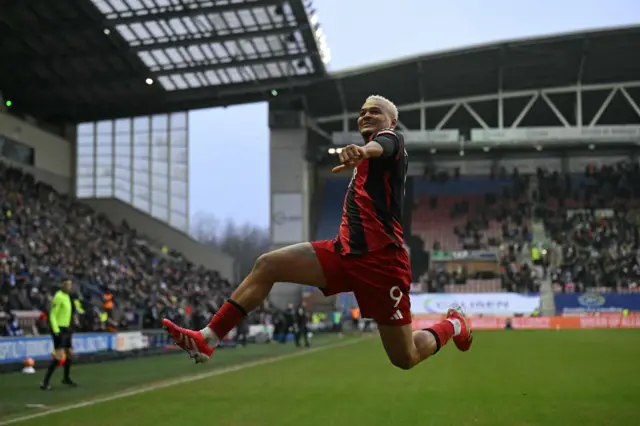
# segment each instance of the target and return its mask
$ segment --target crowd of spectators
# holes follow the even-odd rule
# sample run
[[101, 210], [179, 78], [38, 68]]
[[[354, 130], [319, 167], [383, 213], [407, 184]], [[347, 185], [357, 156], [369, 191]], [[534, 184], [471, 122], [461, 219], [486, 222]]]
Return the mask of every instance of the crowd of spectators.
[[63, 277], [69, 277], [76, 283], [74, 296], [81, 301], [85, 313], [79, 326], [86, 329], [93, 330], [111, 326], [124, 328], [131, 326], [158, 327], [160, 318], [166, 316], [180, 321], [187, 317], [196, 316], [209, 317], [230, 294], [233, 285], [217, 273], [191, 263], [179, 254], [158, 246], [140, 236], [125, 223], [115, 224], [77, 200], [57, 192], [52, 188], [20, 170], [0, 164], [0, 309], [8, 319], [13, 311], [27, 310], [48, 311], [51, 298]]
[[554, 242], [546, 252], [545, 265], [557, 292], [581, 292], [590, 290], [607, 291], [637, 291], [640, 282], [639, 245], [640, 240], [638, 231], [640, 223], [637, 209], [640, 199], [640, 167], [637, 163], [622, 162], [600, 168], [588, 166], [580, 179], [567, 175], [539, 173], [540, 188], [536, 213], [543, 220], [548, 234]]
[[[518, 244], [529, 239], [530, 235], [528, 220], [531, 216], [531, 202], [528, 196], [530, 180], [530, 175], [520, 175], [517, 169], [513, 169], [512, 173], [509, 177], [505, 169], [502, 167], [497, 170], [491, 170], [490, 179], [503, 179], [509, 178], [511, 182], [508, 186], [503, 187], [501, 191], [497, 193], [493, 192], [484, 194], [484, 200], [473, 207], [474, 212], [467, 220], [465, 226], [454, 230], [465, 250], [475, 250], [486, 249], [499, 246], [504, 243], [513, 244]], [[454, 218], [458, 215], [470, 213], [468, 203], [463, 202], [454, 206], [450, 216]], [[496, 223], [500, 232], [489, 232], [494, 228]]]
[[[522, 176], [515, 170], [511, 175], [512, 185], [505, 187], [501, 193], [486, 194], [481, 204], [470, 207], [463, 202], [454, 205], [451, 216], [465, 215], [469, 218], [464, 227], [455, 230], [464, 250], [487, 250], [497, 253], [499, 268], [495, 274], [469, 270], [464, 266], [446, 269], [445, 264], [432, 261], [444, 250], [437, 240], [431, 244], [431, 268], [419, 277], [423, 289], [430, 292], [449, 291], [453, 284], [468, 289], [470, 281], [486, 280], [485, 291], [538, 292], [543, 279], [550, 279], [557, 292], [610, 291], [640, 291], [640, 262], [639, 237], [640, 214], [640, 165], [626, 161], [600, 168], [590, 166], [586, 168], [584, 175], [551, 173], [539, 168], [533, 176]], [[532, 218], [544, 225], [545, 241], [534, 242], [531, 226]], [[500, 232], [489, 237], [492, 221], [500, 224]], [[499, 277], [500, 284], [497, 288], [492, 280]], [[499, 174], [505, 177], [504, 169]]]

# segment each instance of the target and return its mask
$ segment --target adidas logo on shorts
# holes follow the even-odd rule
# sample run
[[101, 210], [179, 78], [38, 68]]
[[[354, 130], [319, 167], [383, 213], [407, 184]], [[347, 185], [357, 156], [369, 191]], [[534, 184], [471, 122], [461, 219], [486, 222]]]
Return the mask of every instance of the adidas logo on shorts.
[[393, 320], [400, 320], [404, 318], [402, 314], [399, 310], [395, 310], [397, 311], [392, 315], [390, 319]]

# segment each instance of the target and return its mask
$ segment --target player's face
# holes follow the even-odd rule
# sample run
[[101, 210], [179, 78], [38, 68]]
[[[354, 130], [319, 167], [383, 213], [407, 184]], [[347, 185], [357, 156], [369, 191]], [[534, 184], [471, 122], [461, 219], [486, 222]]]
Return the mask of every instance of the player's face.
[[62, 283], [62, 287], [65, 292], [70, 292], [72, 288], [72, 281], [70, 280], [66, 280]]
[[395, 120], [392, 119], [392, 116], [385, 104], [378, 100], [367, 100], [360, 110], [360, 115], [358, 119], [358, 127], [361, 134], [366, 138], [378, 131], [385, 128], [391, 128], [395, 127]]

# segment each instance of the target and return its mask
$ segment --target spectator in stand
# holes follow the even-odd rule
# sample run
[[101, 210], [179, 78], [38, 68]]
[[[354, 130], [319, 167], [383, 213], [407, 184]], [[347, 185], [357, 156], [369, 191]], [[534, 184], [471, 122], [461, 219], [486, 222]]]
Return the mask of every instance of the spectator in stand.
[[21, 329], [17, 319], [15, 315], [9, 312], [5, 319], [5, 323], [3, 333], [3, 337], [18, 337], [23, 335], [22, 329]]

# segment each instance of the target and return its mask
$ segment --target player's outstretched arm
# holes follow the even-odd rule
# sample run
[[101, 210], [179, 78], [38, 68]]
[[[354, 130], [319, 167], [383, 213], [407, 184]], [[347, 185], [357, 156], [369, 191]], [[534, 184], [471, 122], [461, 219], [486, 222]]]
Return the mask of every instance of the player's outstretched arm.
[[362, 160], [382, 157], [385, 158], [393, 156], [397, 154], [400, 147], [400, 141], [398, 137], [394, 132], [388, 130], [384, 130], [375, 135], [373, 140], [367, 143], [363, 146], [355, 145], [350, 145], [342, 149], [339, 155], [340, 165], [332, 169], [332, 173], [338, 173], [348, 168], [355, 167]]
[[346, 147], [340, 152], [339, 157], [341, 164], [332, 169], [332, 173], [338, 173], [348, 168], [355, 167], [360, 161], [371, 158], [381, 157], [384, 153], [384, 149], [379, 143], [372, 141], [363, 146], [354, 145], [350, 145]]

